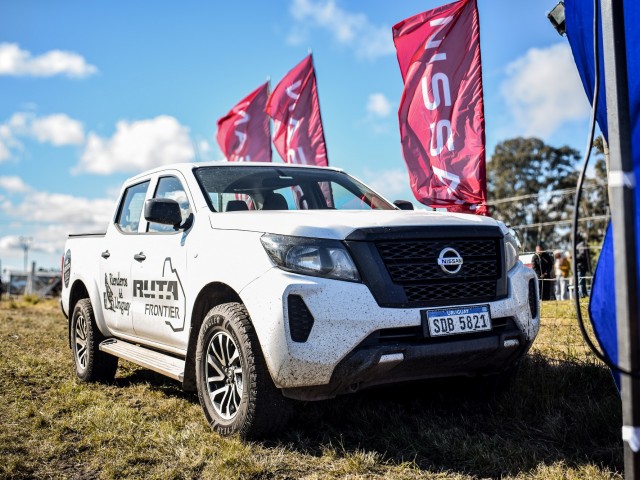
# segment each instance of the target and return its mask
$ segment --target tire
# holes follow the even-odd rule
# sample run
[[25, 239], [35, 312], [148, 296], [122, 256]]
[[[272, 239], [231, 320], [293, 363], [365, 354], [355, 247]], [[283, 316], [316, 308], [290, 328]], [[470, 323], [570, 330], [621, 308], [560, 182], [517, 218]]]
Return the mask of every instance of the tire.
[[274, 385], [265, 363], [261, 348], [245, 307], [238, 303], [225, 303], [212, 308], [205, 317], [199, 332], [196, 354], [196, 377], [198, 396], [206, 418], [213, 429], [223, 436], [238, 434], [242, 439], [258, 439], [272, 436], [283, 428], [288, 419], [290, 411], [290, 403]]
[[118, 358], [99, 350], [99, 345], [105, 338], [97, 327], [92, 306], [90, 300], [85, 298], [78, 301], [73, 311], [70, 333], [71, 337], [72, 356], [77, 378], [83, 382], [110, 382], [114, 379], [118, 364]]

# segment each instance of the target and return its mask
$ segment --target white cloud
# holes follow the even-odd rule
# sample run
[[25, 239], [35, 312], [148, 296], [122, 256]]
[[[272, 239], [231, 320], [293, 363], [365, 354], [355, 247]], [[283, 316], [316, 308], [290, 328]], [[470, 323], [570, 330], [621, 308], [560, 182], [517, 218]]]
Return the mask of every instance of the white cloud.
[[[116, 202], [114, 197], [110, 199], [89, 199], [65, 194], [31, 191], [21, 201], [13, 203], [6, 201], [0, 206], [0, 210], [10, 219], [18, 219], [22, 227], [29, 225], [28, 236], [34, 238], [31, 248], [34, 252], [55, 253], [62, 253], [68, 233], [91, 233], [104, 232], [113, 214]], [[18, 234], [0, 237], [0, 254], [10, 254], [12, 250], [21, 248]]]
[[376, 117], [383, 118], [389, 116], [392, 110], [393, 105], [389, 99], [385, 95], [381, 93], [374, 93], [369, 95], [367, 105], [367, 112], [372, 115]]
[[205, 156], [211, 151], [211, 147], [209, 142], [206, 140], [201, 140], [198, 144], [199, 151], [201, 155]]
[[0, 252], [5, 256], [12, 257], [11, 252], [13, 251], [15, 257], [22, 257], [23, 253], [17, 253], [23, 251], [24, 238], [28, 238], [29, 252], [57, 253], [62, 249], [56, 249], [50, 242], [40, 241], [38, 243], [34, 243], [34, 237], [30, 235], [26, 236], [10, 235], [8, 236], [0, 237]]
[[288, 41], [293, 44], [303, 44], [308, 37], [308, 33], [311, 28], [321, 28], [329, 31], [338, 43], [352, 47], [358, 57], [373, 60], [379, 57], [395, 53], [390, 26], [372, 24], [365, 14], [349, 12], [340, 8], [334, 0], [293, 0], [289, 11], [297, 23], [293, 28]]
[[31, 127], [32, 133], [39, 142], [48, 142], [56, 146], [80, 144], [84, 142], [84, 128], [82, 123], [69, 117], [64, 114], [57, 114], [33, 120]]
[[18, 218], [27, 223], [40, 223], [44, 224], [63, 223], [71, 225], [76, 223], [84, 225], [91, 224], [98, 224], [103, 225], [103, 231], [109, 221], [115, 204], [115, 199], [88, 199], [65, 194], [42, 192], [36, 191], [24, 196], [22, 202], [15, 204], [11, 203], [3, 205], [2, 209], [7, 216]]
[[20, 249], [21, 247], [20, 236], [9, 235], [9, 236], [0, 237], [0, 251], [14, 249]]
[[189, 134], [189, 127], [182, 126], [174, 117], [163, 115], [151, 119], [132, 122], [124, 121], [117, 122], [115, 134], [109, 139], [103, 138], [94, 133], [89, 133], [85, 150], [80, 161], [73, 173], [86, 172], [105, 175], [117, 172], [137, 172], [150, 168], [177, 162], [191, 161], [194, 157], [194, 150]]
[[0, 75], [15, 76], [25, 76], [48, 77], [58, 75], [62, 75], [74, 78], [83, 78], [96, 73], [97, 69], [94, 65], [88, 64], [82, 56], [73, 52], [57, 50], [53, 50], [34, 57], [29, 51], [21, 49], [17, 43], [0, 43]]
[[386, 198], [392, 201], [398, 199], [413, 201], [414, 199], [409, 183], [409, 176], [406, 169], [393, 169], [381, 171], [374, 171], [366, 169], [364, 173], [363, 181], [373, 189], [381, 194]]
[[12, 150], [22, 147], [20, 143], [15, 137], [14, 127], [13, 125], [17, 119], [15, 113], [8, 122], [0, 125], [0, 162], [10, 159], [12, 156]]
[[15, 176], [0, 176], [0, 188], [10, 193], [26, 193], [32, 189], [19, 177]]
[[0, 125], [0, 162], [10, 159], [13, 151], [23, 148], [20, 138], [28, 137], [36, 139], [39, 143], [49, 143], [55, 146], [73, 145], [82, 144], [84, 140], [84, 125], [79, 121], [71, 118], [65, 114], [59, 113], [38, 118], [33, 112], [16, 112], [4, 123]]
[[21, 134], [23, 135], [28, 134], [28, 124], [30, 119], [34, 118], [34, 114], [23, 112], [15, 112], [10, 118], [6, 124], [6, 128], [8, 128], [11, 133], [16, 134]]
[[506, 68], [507, 78], [501, 86], [501, 93], [518, 127], [522, 129], [522, 134], [545, 137], [553, 133], [566, 122], [583, 119], [588, 116], [589, 106], [568, 45], [563, 43], [543, 49], [532, 48]]
[[0, 162], [7, 160], [11, 157], [11, 154], [9, 148], [5, 144], [2, 139], [1, 137], [0, 140]]
[[[36, 234], [29, 234], [28, 238], [32, 239], [29, 248], [29, 252], [39, 252], [51, 254], [62, 252], [64, 247], [64, 240], [60, 242], [59, 238], [66, 239], [67, 235], [60, 231], [58, 239], [45, 238], [40, 232], [47, 232], [47, 230], [38, 230]], [[17, 253], [23, 250], [23, 242], [20, 236], [12, 235], [0, 237], [0, 254], [10, 258], [14, 258], [22, 257], [22, 253]]]

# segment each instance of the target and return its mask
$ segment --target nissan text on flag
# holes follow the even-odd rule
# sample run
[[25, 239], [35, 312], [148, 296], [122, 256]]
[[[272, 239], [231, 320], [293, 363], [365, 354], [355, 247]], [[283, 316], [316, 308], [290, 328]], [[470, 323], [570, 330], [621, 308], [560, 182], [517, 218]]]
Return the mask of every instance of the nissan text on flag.
[[393, 37], [404, 86], [398, 114], [403, 157], [407, 166], [412, 190], [416, 199], [428, 206], [445, 208], [449, 211], [486, 215], [485, 123], [480, 54], [479, 18], [476, 0], [461, 0], [413, 16], [398, 23], [393, 27]]
[[326, 399], [368, 387], [440, 377], [472, 377], [491, 383], [511, 376], [538, 333], [539, 317], [536, 275], [519, 261], [516, 242], [501, 222], [477, 215], [402, 210], [339, 168], [277, 164], [224, 162], [177, 164], [148, 171], [127, 180], [105, 234], [70, 235], [65, 248], [62, 308], [69, 321], [69, 343], [79, 381], [113, 381], [120, 357], [180, 381], [186, 391], [196, 391], [208, 422], [217, 432], [255, 438], [272, 434], [285, 424], [292, 399], [304, 401]]

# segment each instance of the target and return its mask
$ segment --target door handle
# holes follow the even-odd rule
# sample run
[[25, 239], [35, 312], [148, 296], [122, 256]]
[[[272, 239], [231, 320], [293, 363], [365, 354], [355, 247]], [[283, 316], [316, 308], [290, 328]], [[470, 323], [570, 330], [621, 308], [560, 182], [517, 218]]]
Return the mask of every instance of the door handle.
[[142, 260], [143, 262], [146, 258], [146, 256], [142, 253], [144, 252], [140, 252], [140, 253], [134, 255], [134, 259], [141, 262]]
[[103, 258], [108, 259], [110, 256], [110, 254], [108, 250], [103, 252], [102, 251], [101, 255]]

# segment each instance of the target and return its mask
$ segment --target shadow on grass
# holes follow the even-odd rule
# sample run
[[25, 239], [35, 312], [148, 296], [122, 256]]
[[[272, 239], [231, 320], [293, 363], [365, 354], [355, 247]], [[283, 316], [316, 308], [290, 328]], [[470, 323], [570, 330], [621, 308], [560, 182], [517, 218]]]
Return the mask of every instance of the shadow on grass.
[[342, 456], [361, 450], [378, 452], [389, 463], [413, 462], [421, 469], [436, 472], [444, 470], [484, 477], [500, 477], [533, 470], [541, 463], [550, 464], [560, 461], [573, 468], [585, 464], [600, 465], [614, 471], [622, 471], [621, 418], [619, 398], [606, 368], [590, 364], [552, 363], [544, 357], [535, 355], [524, 358], [519, 374], [511, 388], [496, 398], [474, 400], [463, 394], [452, 383], [442, 381], [390, 387], [362, 392], [328, 401], [299, 404], [288, 429], [278, 440], [306, 454], [321, 455], [329, 449]]
[[[394, 464], [412, 462], [420, 469], [433, 472], [445, 471], [496, 478], [535, 470], [540, 465], [561, 462], [570, 467], [591, 464], [623, 472], [622, 446], [620, 438], [621, 415], [619, 398], [607, 369], [601, 366], [587, 363], [554, 362], [540, 355], [530, 355], [523, 359], [519, 374], [510, 389], [495, 397], [479, 399], [459, 388], [460, 380], [423, 382], [369, 390], [320, 402], [297, 403], [291, 421], [279, 437], [262, 443], [266, 447], [285, 447], [304, 454], [321, 456], [330, 451], [341, 457], [360, 451], [376, 452], [383, 462]], [[121, 370], [114, 384], [124, 387], [145, 383], [169, 396], [198, 403], [197, 395], [183, 391], [179, 383], [148, 370], [138, 368]]]
[[161, 391], [168, 396], [198, 402], [197, 395], [191, 392], [184, 391], [181, 383], [163, 375], [141, 367], [137, 367], [130, 368], [119, 366], [117, 375], [112, 385], [124, 388], [143, 384], [147, 384], [150, 388]]

